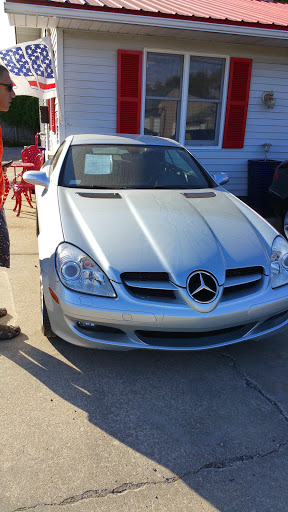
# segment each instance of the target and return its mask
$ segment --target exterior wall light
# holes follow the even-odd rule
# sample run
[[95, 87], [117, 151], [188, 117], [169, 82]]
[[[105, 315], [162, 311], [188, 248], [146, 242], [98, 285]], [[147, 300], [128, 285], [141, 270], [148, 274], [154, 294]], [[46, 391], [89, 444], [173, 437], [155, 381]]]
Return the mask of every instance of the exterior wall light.
[[270, 150], [270, 149], [272, 145], [271, 143], [267, 143], [267, 142], [263, 144], [265, 155], [265, 161], [267, 161], [267, 155]]
[[267, 108], [272, 109], [274, 108], [276, 101], [276, 100], [274, 97], [274, 91], [264, 91], [262, 95], [262, 101], [266, 106]]

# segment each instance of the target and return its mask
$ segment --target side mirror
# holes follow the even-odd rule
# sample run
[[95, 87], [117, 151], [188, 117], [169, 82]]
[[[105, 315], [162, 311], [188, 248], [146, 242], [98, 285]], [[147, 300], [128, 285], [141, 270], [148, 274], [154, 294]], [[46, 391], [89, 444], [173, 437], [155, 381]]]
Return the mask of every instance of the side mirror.
[[26, 171], [23, 175], [23, 177], [24, 181], [30, 184], [35, 185], [39, 185], [48, 188], [50, 183], [50, 179], [49, 179], [44, 171]]
[[212, 177], [214, 180], [219, 186], [224, 185], [229, 181], [229, 176], [222, 172], [218, 172], [220, 173], [214, 173], [213, 172]]

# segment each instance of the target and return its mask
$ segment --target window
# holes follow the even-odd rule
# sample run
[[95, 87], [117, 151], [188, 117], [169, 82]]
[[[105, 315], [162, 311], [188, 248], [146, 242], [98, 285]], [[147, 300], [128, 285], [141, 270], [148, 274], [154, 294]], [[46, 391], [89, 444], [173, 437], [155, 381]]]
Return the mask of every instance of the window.
[[148, 135], [157, 135], [174, 139], [179, 139], [180, 105], [182, 84], [183, 66], [183, 56], [166, 54], [148, 53], [147, 58], [146, 91], [145, 114], [144, 133]]
[[[179, 141], [180, 127], [183, 126], [183, 136], [186, 145], [198, 146], [203, 145], [218, 145], [222, 107], [225, 64], [225, 59], [200, 56], [192, 56], [184, 62], [184, 55], [147, 52], [146, 87], [144, 133], [171, 138]], [[188, 83], [188, 90], [184, 91], [183, 85], [185, 76]]]
[[185, 139], [186, 144], [193, 143], [194, 146], [201, 141], [208, 145], [214, 144], [218, 143], [220, 119], [223, 84], [224, 64], [224, 59], [201, 57], [190, 57], [188, 97], [186, 122]]

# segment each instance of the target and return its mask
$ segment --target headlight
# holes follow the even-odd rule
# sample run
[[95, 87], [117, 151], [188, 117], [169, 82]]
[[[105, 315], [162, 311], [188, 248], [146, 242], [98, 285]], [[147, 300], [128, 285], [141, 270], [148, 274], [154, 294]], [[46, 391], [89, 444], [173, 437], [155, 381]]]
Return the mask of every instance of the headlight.
[[279, 236], [275, 238], [272, 246], [271, 259], [271, 283], [272, 289], [283, 285], [288, 284], [288, 243], [281, 237]]
[[110, 297], [116, 297], [116, 294], [108, 278], [96, 263], [85, 253], [73, 245], [67, 243], [63, 243], [58, 246], [56, 254], [56, 267], [58, 275], [62, 283], [67, 287], [75, 291], [99, 296]]

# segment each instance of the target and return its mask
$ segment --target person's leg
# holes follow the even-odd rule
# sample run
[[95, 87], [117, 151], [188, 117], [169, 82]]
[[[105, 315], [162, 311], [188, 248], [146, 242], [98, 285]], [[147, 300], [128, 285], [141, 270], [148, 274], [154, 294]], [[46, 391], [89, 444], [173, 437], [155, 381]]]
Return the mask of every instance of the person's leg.
[[[6, 219], [3, 206], [0, 211], [0, 267], [10, 268], [10, 243], [8, 230], [6, 222]], [[12, 339], [21, 332], [20, 327], [9, 326], [0, 324], [0, 341]], [[0, 317], [6, 316], [7, 312], [6, 308], [2, 307], [4, 308], [0, 308]]]

